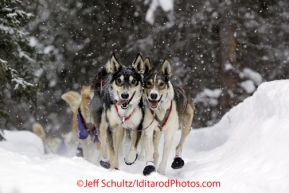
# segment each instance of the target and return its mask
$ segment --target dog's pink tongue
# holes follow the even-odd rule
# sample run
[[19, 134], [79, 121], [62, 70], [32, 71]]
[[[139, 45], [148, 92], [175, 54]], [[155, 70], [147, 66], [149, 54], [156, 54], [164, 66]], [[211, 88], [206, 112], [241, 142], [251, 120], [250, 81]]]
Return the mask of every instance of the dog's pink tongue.
[[155, 108], [156, 106], [157, 108], [158, 102], [158, 101], [150, 101], [151, 106]]
[[122, 105], [129, 102], [127, 101], [129, 100], [119, 100], [118, 103], [118, 105]]

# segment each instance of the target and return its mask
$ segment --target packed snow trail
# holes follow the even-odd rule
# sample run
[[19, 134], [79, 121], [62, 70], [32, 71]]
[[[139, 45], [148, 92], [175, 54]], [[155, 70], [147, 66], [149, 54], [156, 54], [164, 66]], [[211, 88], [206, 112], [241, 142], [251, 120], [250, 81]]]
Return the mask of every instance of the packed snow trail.
[[[260, 193], [268, 192], [289, 193], [289, 80], [284, 80], [264, 83], [260, 85], [254, 95], [230, 110], [215, 126], [191, 131], [185, 143], [182, 157], [186, 164], [182, 169], [176, 170], [171, 169], [169, 162], [165, 175], [155, 173], [146, 177], [141, 174], [144, 167], [144, 162], [138, 159], [133, 166], [128, 166], [123, 163], [123, 157], [120, 157], [120, 171], [107, 170], [99, 166], [94, 165], [80, 158], [74, 157], [65, 157], [57, 155], [43, 155], [43, 147], [36, 137], [30, 137], [26, 133], [20, 140], [17, 132], [6, 132], [9, 136], [5, 135], [7, 142], [0, 142], [0, 193], [28, 193], [39, 192], [43, 193], [84, 192], [109, 192], [113, 191], [124, 192], [143, 192], [159, 190], [171, 190], [181, 192], [204, 192], [241, 193], [245, 192]], [[169, 180], [209, 182], [220, 182], [220, 187], [183, 188], [179, 187], [165, 188], [138, 187], [108, 188], [101, 188], [101, 183], [96, 187], [81, 187], [77, 185], [85, 185], [86, 180], [91, 181], [91, 186], [96, 178], [105, 182], [128, 180], [126, 181], [145, 180], [155, 182], [165, 182]], [[173, 146], [169, 159], [173, 161], [174, 149], [179, 139], [181, 132], [176, 132]], [[80, 179], [85, 184], [79, 184]]]

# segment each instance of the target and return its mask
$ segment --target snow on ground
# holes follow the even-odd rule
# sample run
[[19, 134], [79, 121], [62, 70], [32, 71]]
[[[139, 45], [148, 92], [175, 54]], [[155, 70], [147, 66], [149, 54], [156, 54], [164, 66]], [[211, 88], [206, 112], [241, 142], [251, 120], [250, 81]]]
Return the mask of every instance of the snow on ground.
[[[289, 80], [262, 83], [252, 97], [248, 98], [225, 115], [220, 122], [213, 127], [193, 130], [188, 137], [184, 146], [183, 155], [186, 164], [182, 169], [174, 170], [170, 168], [170, 161], [167, 166], [166, 175], [155, 173], [145, 178], [142, 174], [144, 162], [138, 159], [133, 166], [126, 166], [123, 162], [123, 157], [120, 157], [120, 171], [107, 170], [77, 157], [67, 157], [56, 155], [44, 155], [40, 149], [44, 147], [26, 133], [20, 134], [5, 131], [6, 142], [0, 142], [0, 193], [30, 193], [39, 192], [43, 193], [84, 192], [94, 192], [98, 191], [105, 192], [117, 191], [122, 192], [143, 192], [159, 190], [171, 190], [181, 192], [203, 192], [242, 193], [289, 192]], [[112, 188], [102, 187], [104, 183], [113, 181], [119, 182], [123, 180], [132, 181], [136, 180], [146, 182], [160, 182], [164, 183], [173, 180], [185, 183], [187, 181], [193, 182], [216, 181], [220, 182], [220, 187], [175, 187], [169, 188], [133, 187]], [[96, 185], [99, 179], [98, 187], [80, 187], [76, 184], [83, 185], [77, 180], [90, 181], [91, 186]], [[173, 150], [181, 133], [176, 132]], [[174, 154], [172, 149], [169, 159], [172, 160]], [[27, 139], [27, 144], [23, 143]], [[34, 144], [35, 148], [30, 147]]]

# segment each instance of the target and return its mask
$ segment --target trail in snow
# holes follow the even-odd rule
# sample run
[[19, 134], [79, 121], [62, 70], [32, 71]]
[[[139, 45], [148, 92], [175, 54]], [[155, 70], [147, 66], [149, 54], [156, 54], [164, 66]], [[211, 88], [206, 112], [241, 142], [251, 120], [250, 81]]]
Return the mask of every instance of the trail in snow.
[[[124, 192], [146, 192], [150, 190], [175, 190], [181, 192], [240, 192], [263, 192], [289, 192], [289, 95], [289, 80], [262, 83], [252, 97], [248, 98], [242, 103], [230, 110], [219, 123], [212, 127], [192, 131], [189, 135], [184, 146], [183, 155], [186, 164], [182, 169], [174, 170], [170, 168], [170, 163], [173, 159], [174, 151], [180, 136], [180, 132], [176, 133], [165, 176], [157, 173], [145, 177], [141, 174], [145, 163], [139, 159], [133, 166], [128, 166], [123, 163], [123, 157], [120, 157], [120, 171], [107, 170], [76, 157], [65, 157], [57, 155], [44, 155], [41, 141], [33, 134], [26, 134], [18, 132], [5, 132], [7, 142], [0, 142], [0, 193], [28, 193], [39, 192], [43, 193], [60, 192], [109, 192], [113, 191]], [[156, 182], [161, 181], [165, 182], [169, 179], [177, 179], [181, 181], [220, 181], [221, 187], [217, 188], [136, 188], [85, 188], [76, 186], [77, 180], [94, 180], [94, 179], [119, 181], [126, 180], [144, 179]]]

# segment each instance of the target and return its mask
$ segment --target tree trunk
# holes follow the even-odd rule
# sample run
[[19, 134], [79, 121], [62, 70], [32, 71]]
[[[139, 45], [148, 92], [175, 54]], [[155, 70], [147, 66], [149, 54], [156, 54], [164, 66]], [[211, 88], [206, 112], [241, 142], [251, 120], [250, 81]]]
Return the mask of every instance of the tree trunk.
[[236, 35], [233, 15], [232, 2], [227, 1], [224, 3], [222, 3], [223, 12], [222, 16], [222, 20], [220, 24], [220, 62], [221, 66], [220, 73], [220, 78], [223, 91], [220, 104], [221, 108], [221, 112], [222, 116], [225, 113], [235, 105], [237, 104], [237, 99], [235, 94], [237, 89], [237, 79], [238, 77], [236, 71]]

